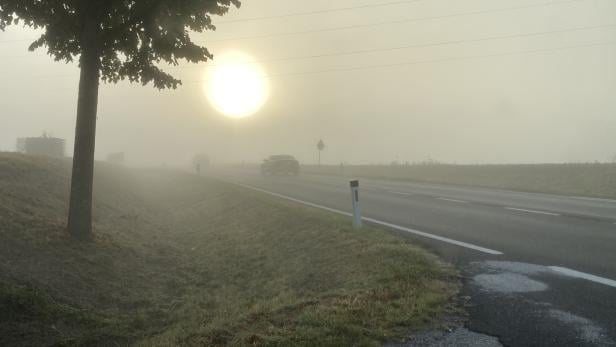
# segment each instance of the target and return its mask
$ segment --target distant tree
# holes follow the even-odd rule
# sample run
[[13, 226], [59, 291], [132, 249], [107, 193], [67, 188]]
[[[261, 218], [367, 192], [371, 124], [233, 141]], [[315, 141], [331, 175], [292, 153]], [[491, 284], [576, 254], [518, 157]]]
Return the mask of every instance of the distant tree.
[[321, 152], [325, 149], [325, 145], [322, 139], [321, 138], [317, 144], [318, 154], [318, 165], [320, 168], [321, 164]]
[[123, 79], [145, 85], [151, 83], [158, 89], [175, 88], [182, 82], [160, 69], [158, 63], [177, 65], [180, 59], [195, 63], [209, 60], [213, 56], [207, 49], [192, 42], [189, 33], [215, 29], [210, 16], [226, 14], [232, 5], [239, 8], [240, 0], [0, 0], [0, 30], [4, 30], [8, 25], [22, 23], [26, 26], [43, 30], [43, 34], [29, 46], [31, 51], [41, 47], [46, 47], [48, 54], [58, 61], [71, 62], [79, 58], [80, 76], [68, 226], [68, 230], [75, 238], [86, 239], [91, 238], [92, 188], [99, 81], [115, 83]]

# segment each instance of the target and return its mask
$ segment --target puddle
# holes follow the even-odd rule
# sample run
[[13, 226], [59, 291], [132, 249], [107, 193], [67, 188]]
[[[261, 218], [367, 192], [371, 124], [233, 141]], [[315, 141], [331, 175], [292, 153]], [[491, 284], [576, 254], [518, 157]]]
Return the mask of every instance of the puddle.
[[[536, 332], [542, 345], [564, 346], [563, 345], [616, 346], [615, 340], [608, 335], [612, 332], [605, 329], [603, 320], [596, 322], [584, 317], [559, 309], [553, 300], [564, 301], [562, 291], [558, 292], [561, 286], [572, 285], [569, 281], [556, 280], [568, 277], [546, 266], [519, 262], [499, 261], [472, 262], [467, 273], [471, 276], [470, 289], [475, 290], [477, 294], [468, 293], [476, 297], [473, 304], [480, 309], [475, 310], [480, 316], [479, 324], [470, 326], [499, 336], [510, 343], [516, 339], [522, 330], [532, 331], [533, 327], [540, 327], [541, 330]], [[486, 307], [495, 305], [509, 308], [507, 319], [501, 319], [498, 309], [494, 310]], [[585, 295], [582, 293], [564, 291], [567, 302], [576, 299], [574, 295]], [[532, 294], [551, 290], [555, 291], [548, 294]], [[513, 331], [509, 330], [510, 325], [517, 327]], [[532, 340], [525, 340], [526, 344]]]
[[481, 262], [482, 267], [490, 269], [510, 272], [527, 275], [533, 275], [552, 271], [548, 267], [544, 266], [526, 263], [517, 262], [499, 261], [487, 261], [482, 263]]
[[548, 289], [548, 286], [542, 282], [534, 280], [524, 275], [508, 272], [505, 272], [497, 274], [484, 274], [476, 275], [473, 280], [478, 285], [483, 289], [489, 291], [503, 293], [522, 293], [544, 291]]

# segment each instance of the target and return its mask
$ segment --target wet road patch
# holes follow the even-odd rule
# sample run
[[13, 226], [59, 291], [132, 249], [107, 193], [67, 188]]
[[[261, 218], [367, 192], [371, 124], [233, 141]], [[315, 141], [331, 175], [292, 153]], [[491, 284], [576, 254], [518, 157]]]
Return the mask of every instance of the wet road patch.
[[509, 346], [616, 346], [613, 323], [610, 319], [599, 321], [593, 318], [603, 316], [590, 312], [577, 312], [579, 307], [585, 307], [578, 300], [591, 300], [586, 297], [580, 298], [580, 293], [590, 288], [605, 292], [608, 288], [603, 286], [593, 287], [598, 285], [563, 275], [546, 266], [519, 262], [495, 261], [472, 262], [463, 271], [466, 280], [461, 294], [470, 297], [468, 309], [470, 318], [466, 325], [470, 330], [498, 337], [503, 344]]

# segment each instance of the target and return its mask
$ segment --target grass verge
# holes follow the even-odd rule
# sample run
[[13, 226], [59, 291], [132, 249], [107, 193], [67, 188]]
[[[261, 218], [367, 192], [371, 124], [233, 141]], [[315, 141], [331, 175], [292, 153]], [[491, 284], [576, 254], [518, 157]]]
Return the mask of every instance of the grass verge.
[[87, 244], [72, 241], [64, 234], [63, 225], [68, 189], [68, 163], [0, 153], [0, 311], [0, 345], [118, 345], [163, 346], [174, 345], [343, 346], [347, 345], [370, 346], [405, 337], [409, 332], [435, 325], [447, 311], [457, 290], [455, 271], [435, 257], [391, 234], [378, 229], [350, 230], [347, 219], [283, 201], [220, 182], [169, 171], [142, 171], [100, 166], [96, 169], [95, 241]]

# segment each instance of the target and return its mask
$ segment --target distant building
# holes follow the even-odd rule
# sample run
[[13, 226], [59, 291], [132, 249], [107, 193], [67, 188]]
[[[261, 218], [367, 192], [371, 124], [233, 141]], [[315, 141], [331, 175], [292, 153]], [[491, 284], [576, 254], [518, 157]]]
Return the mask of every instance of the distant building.
[[65, 156], [65, 140], [63, 139], [47, 136], [47, 133], [40, 137], [20, 138], [17, 139], [16, 148], [17, 152], [23, 153], [29, 155], [33, 155], [54, 157], [58, 157], [60, 158]]

